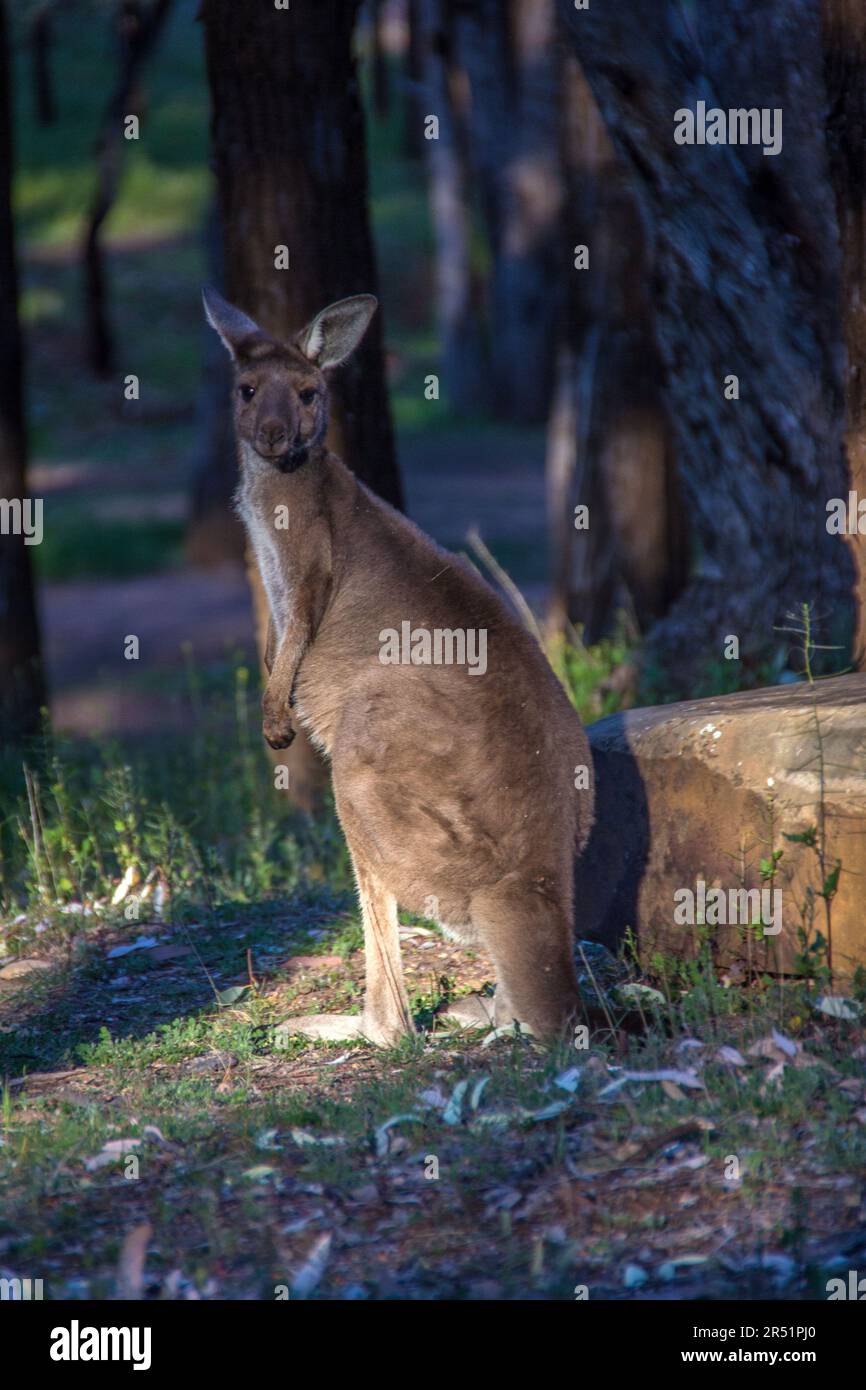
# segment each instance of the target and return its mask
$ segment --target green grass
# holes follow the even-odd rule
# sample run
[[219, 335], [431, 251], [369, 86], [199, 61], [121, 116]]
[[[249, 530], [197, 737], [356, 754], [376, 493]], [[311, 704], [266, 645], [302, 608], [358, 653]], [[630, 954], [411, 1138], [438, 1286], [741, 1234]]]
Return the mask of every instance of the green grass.
[[[10, 912], [28, 905], [37, 909], [47, 894], [57, 904], [109, 896], [119, 877], [131, 869], [144, 880], [155, 869], [171, 886], [178, 911], [187, 900], [249, 899], [270, 891], [277, 881], [291, 888], [298, 882], [302, 863], [316, 863], [319, 874], [348, 887], [345, 848], [330, 824], [311, 828], [289, 811], [287, 800], [274, 790], [272, 769], [261, 755], [257, 703], [246, 666], [237, 665], [206, 680], [193, 666], [187, 672], [184, 694], [194, 726], [191, 735], [168, 734], [133, 744], [65, 741], [48, 731], [24, 755], [31, 772], [32, 811], [24, 794], [20, 755], [11, 756], [0, 769], [3, 815], [0, 825], [0, 907]], [[39, 835], [34, 838], [34, 816], [38, 816]]]
[[43, 542], [35, 551], [37, 576], [42, 580], [64, 582], [82, 578], [114, 577], [120, 579], [161, 570], [179, 562], [182, 554], [184, 526], [180, 521], [150, 519], [144, 522], [115, 520], [109, 526], [101, 525], [91, 517], [73, 513], [62, 514], [46, 526]]
[[[45, 1278], [49, 1297], [111, 1297], [123, 1233], [145, 1219], [149, 1225], [148, 1293], [165, 1297], [175, 1268], [201, 1296], [273, 1298], [275, 1287], [292, 1281], [317, 1235], [336, 1230], [339, 1254], [316, 1293], [329, 1297], [570, 1297], [575, 1283], [588, 1282], [595, 1297], [622, 1296], [621, 1269], [636, 1260], [656, 1271], [691, 1250], [685, 1237], [701, 1240], [698, 1271], [704, 1296], [767, 1296], [768, 1280], [727, 1274], [700, 1230], [737, 1226], [740, 1238], [730, 1257], [759, 1259], [764, 1249], [786, 1252], [793, 1263], [788, 1297], [816, 1296], [831, 1265], [808, 1254], [810, 1231], [826, 1228], [825, 1175], [856, 1182], [866, 1158], [864, 1129], [852, 1122], [853, 1098], [838, 1085], [859, 1078], [844, 1031], [808, 1029], [805, 1051], [816, 1065], [786, 1072], [779, 1086], [767, 1085], [765, 1066], [739, 1071], [707, 1059], [700, 1092], [631, 1085], [613, 1101], [602, 1094], [622, 1068], [682, 1067], [673, 1039], [658, 1031], [623, 1055], [598, 1038], [587, 1053], [537, 1051], [518, 1038], [482, 1052], [476, 1042], [435, 1035], [376, 1056], [364, 1074], [346, 1076], [335, 1047], [272, 1049], [274, 1010], [256, 998], [225, 1011], [212, 1003], [136, 1036], [104, 1027], [61, 1063], [79, 1068], [44, 1094], [25, 1086], [7, 1090], [0, 1128], [0, 1234], [7, 1266]], [[743, 1048], [767, 1032], [771, 1019], [734, 1010], [724, 1022], [704, 1019], [699, 1041], [710, 1052], [720, 1041]], [[96, 1168], [104, 1144], [136, 1140], [134, 1166], [121, 1154]], [[577, 1063], [581, 1074], [576, 1094], [561, 1089], [556, 1080]], [[743, 1168], [733, 1190], [721, 1178], [733, 1154]], [[581, 1192], [581, 1217], [568, 1221], [565, 1192]], [[454, 1116], [420, 1098], [438, 1092], [457, 1107]], [[666, 1171], [688, 1159], [686, 1183], [672, 1184]], [[652, 1273], [657, 1289], [683, 1277]], [[843, 1232], [847, 1219], [836, 1207], [834, 1229]], [[293, 1236], [274, 1246], [278, 1230]]]
[[[52, 65], [59, 107], [57, 123], [41, 128], [33, 118], [22, 25], [16, 26], [17, 52], [14, 70], [18, 140], [15, 198], [23, 236], [30, 247], [61, 247], [78, 240], [94, 184], [93, 150], [115, 74], [107, 7], [96, 0], [80, 0], [74, 7], [57, 9], [55, 50]], [[145, 105], [139, 141], [124, 141], [124, 167], [119, 195], [108, 224], [108, 237], [174, 237], [198, 225], [208, 196], [207, 150], [208, 104], [200, 30], [194, 21], [195, 5], [188, 0], [178, 0], [143, 79]]]
[[[2, 770], [0, 957], [41, 957], [52, 967], [0, 991], [0, 1240], [5, 1268], [45, 1279], [48, 1297], [111, 1297], [125, 1233], [148, 1223], [147, 1296], [266, 1297], [296, 1279], [315, 1240], [331, 1231], [336, 1255], [315, 1292], [323, 1297], [572, 1297], [575, 1284], [587, 1282], [598, 1297], [621, 1296], [624, 1264], [646, 1265], [653, 1290], [671, 1282], [707, 1297], [761, 1296], [769, 1275], [742, 1270], [767, 1247], [792, 1259], [789, 1297], [814, 1295], [826, 1273], [827, 1249], [846, 1239], [857, 1213], [837, 1203], [866, 1165], [861, 1024], [830, 1021], [813, 1010], [814, 984], [755, 977], [739, 988], [718, 977], [709, 936], [695, 959], [612, 960], [599, 946], [583, 948], [577, 963], [587, 998], [610, 1017], [583, 1048], [538, 1049], [517, 1035], [483, 1049], [477, 1037], [430, 1030], [439, 1003], [463, 991], [472, 960], [412, 991], [419, 1036], [389, 1051], [281, 1040], [276, 1028], [290, 1012], [360, 1009], [363, 943], [344, 845], [332, 813], [308, 825], [273, 793], [259, 746], [249, 675], [241, 666], [231, 679], [189, 670], [187, 697], [195, 714], [192, 737], [127, 748], [46, 739], [29, 751], [30, 799], [17, 761]], [[626, 980], [656, 988], [664, 1002], [644, 1006], [643, 1036], [616, 1031], [635, 1012], [617, 991]], [[773, 1081], [770, 1062], [747, 1052], [775, 1029], [798, 1046], [797, 1058]], [[623, 1069], [700, 1070], [700, 1088], [656, 1082], [617, 1084]], [[144, 935], [174, 951], [162, 960], [148, 948], [111, 956]], [[669, 1263], [698, 1246], [698, 1264], [670, 1274]], [[741, 1049], [744, 1065], [729, 1066], [717, 1053], [721, 1045]], [[733, 1188], [723, 1175], [732, 1154], [742, 1169]], [[121, 901], [110, 901], [126, 874], [138, 879]], [[287, 970], [298, 954], [308, 961], [300, 977]], [[559, 1084], [578, 1067], [576, 1090]], [[103, 1146], [137, 1140], [124, 1154]]]
[[607, 683], [617, 670], [628, 662], [632, 649], [624, 635], [603, 639], [592, 645], [583, 643], [580, 633], [574, 633], [572, 641], [559, 640], [549, 644], [548, 656], [554, 668], [565, 686], [571, 700], [584, 722], [589, 723], [617, 712], [621, 704], [621, 694], [614, 689], [608, 688]]

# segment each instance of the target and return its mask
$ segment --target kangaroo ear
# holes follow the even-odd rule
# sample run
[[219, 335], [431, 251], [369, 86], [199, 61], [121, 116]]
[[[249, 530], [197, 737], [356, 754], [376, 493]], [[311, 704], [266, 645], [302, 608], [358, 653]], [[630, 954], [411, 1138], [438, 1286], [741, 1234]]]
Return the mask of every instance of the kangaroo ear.
[[339, 365], [347, 359], [359, 344], [379, 303], [374, 295], [362, 294], [340, 300], [323, 309], [298, 335], [296, 341], [300, 349], [308, 359], [322, 370]]
[[217, 332], [233, 359], [256, 355], [256, 349], [273, 346], [273, 342], [251, 318], [225, 300], [214, 289], [206, 288], [202, 291], [205, 314], [208, 322]]

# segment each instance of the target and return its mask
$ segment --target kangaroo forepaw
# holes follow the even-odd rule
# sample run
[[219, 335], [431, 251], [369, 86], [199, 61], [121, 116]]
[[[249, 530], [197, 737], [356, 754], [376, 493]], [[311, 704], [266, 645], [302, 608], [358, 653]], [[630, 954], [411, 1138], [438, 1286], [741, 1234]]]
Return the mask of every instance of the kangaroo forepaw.
[[291, 725], [276, 727], [265, 721], [263, 725], [263, 736], [270, 747], [276, 750], [288, 748], [295, 738], [295, 732]]
[[490, 1030], [495, 1026], [494, 999], [474, 993], [457, 1000], [441, 1011], [438, 1017], [454, 1026], [469, 1029], [481, 1029]]
[[263, 719], [262, 730], [265, 740], [272, 749], [285, 749], [294, 741], [295, 733], [291, 723], [288, 706], [281, 703], [277, 703], [266, 699], [263, 703]]

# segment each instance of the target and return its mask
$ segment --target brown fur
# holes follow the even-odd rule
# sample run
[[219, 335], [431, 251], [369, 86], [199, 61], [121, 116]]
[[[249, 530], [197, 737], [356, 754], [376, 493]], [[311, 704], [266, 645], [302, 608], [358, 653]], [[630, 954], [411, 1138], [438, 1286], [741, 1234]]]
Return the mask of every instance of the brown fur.
[[[256, 551], [272, 607], [271, 671], [263, 701], [263, 733], [272, 746], [288, 746], [294, 716], [330, 758], [337, 809], [354, 864], [364, 919], [367, 987], [363, 1019], [330, 1028], [327, 1019], [299, 1021], [299, 1027], [321, 1036], [348, 1036], [352, 1031], [388, 1043], [412, 1029], [397, 936], [396, 905], [436, 919], [469, 941], [480, 940], [494, 961], [497, 975], [496, 1022], [519, 1020], [543, 1037], [556, 1035], [578, 1011], [572, 937], [573, 855], [586, 842], [592, 818], [592, 791], [575, 791], [575, 767], [592, 765], [585, 732], [537, 643], [467, 563], [444, 550], [363, 486], [325, 446], [327, 369], [343, 360], [361, 336], [372, 311], [368, 296], [330, 306], [290, 346], [275, 345], [238, 311], [208, 293], [208, 316], [234, 354], [238, 384], [256, 387], [250, 402], [237, 395], [236, 421], [241, 467], [238, 505]], [[409, 621], [414, 629], [487, 630], [487, 671], [473, 676], [465, 665], [381, 664], [382, 633]], [[279, 507], [288, 507], [288, 529], [274, 528]], [[298, 398], [301, 390], [317, 393], [306, 405]]]

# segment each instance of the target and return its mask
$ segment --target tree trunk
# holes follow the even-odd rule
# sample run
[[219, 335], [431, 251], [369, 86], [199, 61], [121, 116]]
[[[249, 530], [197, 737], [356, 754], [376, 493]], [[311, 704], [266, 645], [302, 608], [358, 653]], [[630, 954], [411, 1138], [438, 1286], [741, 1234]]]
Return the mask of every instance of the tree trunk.
[[154, 0], [148, 9], [138, 0], [122, 0], [117, 13], [119, 68], [115, 89], [108, 103], [96, 149], [97, 185], [86, 222], [83, 246], [87, 356], [90, 367], [99, 376], [109, 376], [114, 370], [114, 345], [107, 305], [106, 279], [101, 235], [103, 225], [113, 206], [119, 186], [125, 137], [124, 120], [135, 97], [136, 85], [143, 66], [155, 46], [169, 11], [172, 0]]
[[[823, 0], [823, 27], [826, 77], [830, 110], [827, 133], [842, 249], [842, 323], [847, 352], [845, 383], [846, 409], [846, 450], [851, 486], [860, 501], [866, 498], [866, 11], [861, 0]], [[866, 534], [860, 532], [850, 537], [857, 570], [857, 621], [854, 643], [854, 659], [860, 670], [866, 670]]]
[[373, 109], [378, 120], [387, 120], [390, 108], [390, 88], [387, 55], [384, 42], [384, 9], [383, 0], [370, 0], [369, 11], [370, 40], [371, 48]]
[[[773, 630], [803, 601], [850, 639], [852, 566], [848, 547], [827, 532], [826, 499], [844, 495], [847, 479], [841, 444], [841, 382], [838, 343], [839, 260], [823, 130], [823, 87], [818, 13], [808, 0], [768, 0], [762, 6], [731, 0], [697, 10], [669, 0], [619, 0], [615, 24], [603, 5], [580, 11], [560, 0], [570, 37], [615, 143], [634, 174], [634, 186], [652, 255], [654, 318], [681, 481], [701, 553], [701, 564], [672, 610], [650, 633], [647, 656], [666, 694], [685, 689], [723, 657], [726, 636], [738, 636], [740, 656], [756, 679], [787, 659], [787, 645]], [[674, 141], [674, 113], [704, 99], [709, 107], [742, 108], [746, 92], [749, 106], [784, 110], [783, 152], [767, 157], [757, 145], [683, 145]], [[740, 399], [725, 399], [725, 377], [738, 376]]]
[[30, 26], [30, 40], [34, 113], [39, 124], [45, 126], [53, 124], [56, 120], [56, 107], [51, 68], [51, 53], [53, 42], [54, 4], [52, 0], [42, 4], [33, 17]]
[[[615, 152], [591, 92], [575, 58], [568, 54], [562, 62], [562, 164], [566, 192], [560, 240], [565, 253], [560, 273], [568, 288], [557, 396], [548, 435], [548, 491], [554, 562], [550, 625], [558, 633], [570, 624], [581, 624], [590, 643], [611, 631], [618, 611], [624, 609], [642, 634], [664, 614], [685, 583], [688, 571], [688, 537], [683, 505], [678, 492], [671, 433], [664, 406], [661, 368], [654, 339], [645, 238], [624, 167]], [[583, 504], [589, 509], [589, 528], [574, 530], [574, 507]], [[588, 246], [589, 269], [575, 268], [575, 249]]]
[[[23, 346], [18, 315], [18, 283], [12, 201], [12, 174], [14, 153], [12, 119], [11, 68], [5, 0], [0, 0], [0, 499], [7, 503], [23, 502], [26, 492], [26, 448], [22, 380]], [[37, 730], [45, 697], [40, 656], [40, 643], [31, 564], [31, 552], [19, 527], [11, 526], [11, 511], [9, 523], [0, 537], [0, 744], [13, 743]]]
[[457, 7], [456, 45], [470, 85], [471, 163], [478, 176], [492, 260], [488, 303], [493, 405], [500, 417], [523, 422], [544, 421], [552, 395], [556, 344], [555, 333], [562, 290], [560, 224], [562, 194], [557, 135], [557, 60], [554, 0], [475, 0]]
[[[193, 461], [189, 520], [185, 541], [186, 556], [190, 563], [203, 566], [243, 559], [245, 551], [243, 528], [231, 502], [237, 483], [237, 460], [231, 404], [232, 368], [228, 355], [216, 334], [202, 319], [202, 373], [196, 412], [195, 453]], [[215, 200], [207, 213], [204, 236], [209, 283], [225, 294], [222, 233], [218, 209]]]
[[421, 103], [424, 61], [419, 11], [422, 0], [406, 0], [405, 18], [406, 26], [405, 82], [403, 148], [407, 159], [422, 159], [425, 155], [425, 141], [423, 135], [423, 113]]
[[435, 243], [436, 300], [441, 362], [449, 404], [459, 414], [475, 414], [488, 403], [489, 374], [484, 335], [480, 277], [473, 258], [473, 221], [467, 140], [468, 92], [465, 74], [458, 65], [455, 35], [455, 0], [418, 0], [416, 25], [423, 56], [424, 88], [427, 105], [423, 119], [433, 115], [438, 121], [438, 131], [424, 141], [427, 151], [431, 214]]
[[[206, 58], [212, 101], [212, 141], [223, 232], [227, 296], [278, 337], [289, 337], [330, 301], [359, 292], [377, 292], [377, 275], [367, 209], [367, 179], [364, 124], [352, 47], [358, 0], [320, 0], [313, 6], [277, 10], [272, 4], [248, 7], [240, 24], [234, 0], [202, 0]], [[358, 353], [340, 370], [333, 385], [329, 443], [361, 479], [389, 503], [403, 504], [385, 378], [381, 313], [376, 315]], [[324, 768], [300, 733], [283, 761], [289, 764], [292, 795], [309, 808], [327, 782]], [[263, 657], [268, 607], [256, 568], [250, 565], [260, 653]], [[275, 268], [279, 247], [288, 248], [289, 269]]]

